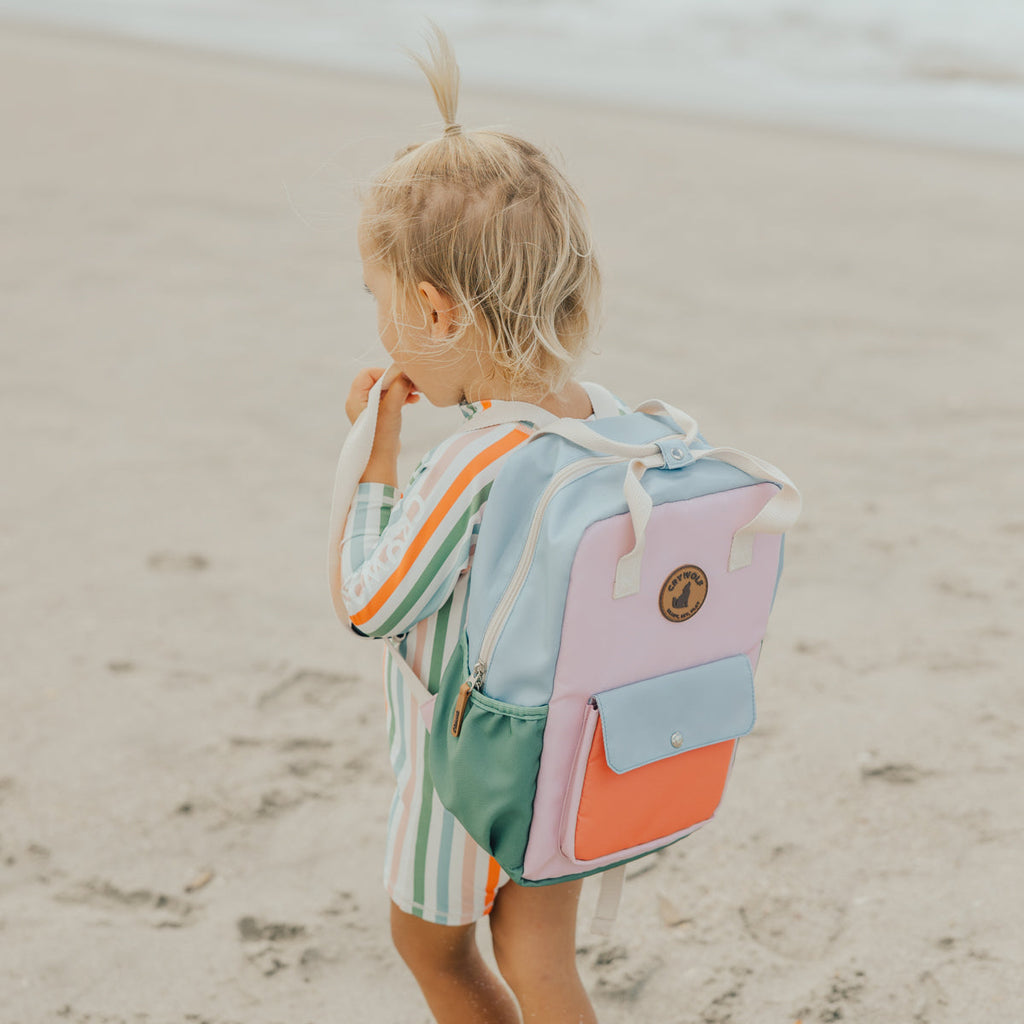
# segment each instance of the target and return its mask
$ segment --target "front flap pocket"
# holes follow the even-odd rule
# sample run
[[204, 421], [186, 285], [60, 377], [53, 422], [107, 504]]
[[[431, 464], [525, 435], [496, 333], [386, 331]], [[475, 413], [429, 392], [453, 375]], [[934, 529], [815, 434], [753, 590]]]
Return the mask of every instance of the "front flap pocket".
[[618, 775], [681, 753], [744, 736], [753, 728], [755, 717], [753, 677], [749, 659], [744, 654], [731, 657], [630, 684], [595, 695], [603, 732], [607, 765]]

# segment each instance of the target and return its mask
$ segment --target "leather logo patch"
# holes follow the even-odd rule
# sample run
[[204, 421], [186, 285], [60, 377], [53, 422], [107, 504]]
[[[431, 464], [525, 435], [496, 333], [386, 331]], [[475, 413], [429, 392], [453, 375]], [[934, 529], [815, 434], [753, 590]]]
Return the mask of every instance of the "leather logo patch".
[[674, 570], [663, 583], [659, 597], [660, 613], [671, 622], [681, 622], [692, 618], [701, 608], [706, 598], [708, 590], [708, 580], [703, 570], [694, 565], [684, 565]]

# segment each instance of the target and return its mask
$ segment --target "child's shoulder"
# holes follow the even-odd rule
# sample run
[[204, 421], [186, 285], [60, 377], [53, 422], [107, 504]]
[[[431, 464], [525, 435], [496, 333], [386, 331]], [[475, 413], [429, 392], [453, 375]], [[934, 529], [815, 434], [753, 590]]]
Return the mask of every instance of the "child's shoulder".
[[[508, 419], [495, 423], [489, 418], [502, 413], [502, 402], [464, 402], [458, 407], [464, 418], [462, 427], [429, 450], [415, 469], [409, 482], [410, 489], [415, 483], [421, 489], [428, 492], [450, 487], [476, 477], [494, 477], [502, 458], [530, 436], [536, 425], [525, 419]], [[585, 385], [593, 400], [596, 416], [628, 414], [632, 408], [615, 393]], [[521, 405], [515, 412], [522, 412]]]
[[474, 429], [468, 422], [465, 428], [449, 436], [428, 451], [414, 470], [408, 486], [410, 490], [414, 485], [422, 492], [446, 491], [454, 487], [461, 491], [476, 478], [493, 478], [501, 458], [529, 436], [529, 431], [520, 423], [507, 423], [484, 425]]

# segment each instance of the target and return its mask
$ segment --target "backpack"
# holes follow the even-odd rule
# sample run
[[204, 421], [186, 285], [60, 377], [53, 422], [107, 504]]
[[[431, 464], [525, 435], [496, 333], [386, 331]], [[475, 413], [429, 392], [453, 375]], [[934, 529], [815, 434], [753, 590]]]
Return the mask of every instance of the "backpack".
[[[728, 780], [738, 740], [755, 725], [753, 675], [781, 570], [784, 532], [800, 514], [800, 494], [781, 470], [736, 449], [708, 446], [691, 417], [661, 401], [646, 402], [625, 416], [606, 390], [587, 384], [596, 415], [591, 420], [558, 419], [537, 407], [503, 402], [479, 413], [463, 427], [472, 430], [525, 419], [538, 427], [532, 437], [505, 456], [483, 514], [470, 576], [464, 650], [466, 679], [458, 690], [429, 695], [393, 646], [391, 652], [411, 687], [421, 693], [421, 712], [430, 727], [428, 760], [437, 795], [480, 846], [520, 885], [543, 885], [616, 869], [602, 895], [594, 929], [608, 931], [626, 863], [685, 837], [714, 817]], [[340, 464], [331, 536], [334, 560], [354, 482], [343, 480]], [[332, 561], [332, 593], [341, 584]], [[342, 464], [360, 461], [343, 451]]]

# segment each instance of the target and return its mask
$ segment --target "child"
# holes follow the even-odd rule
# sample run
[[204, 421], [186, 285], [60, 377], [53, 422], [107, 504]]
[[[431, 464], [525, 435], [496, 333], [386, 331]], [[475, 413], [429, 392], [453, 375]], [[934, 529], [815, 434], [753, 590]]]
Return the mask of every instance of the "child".
[[[592, 328], [600, 281], [583, 205], [573, 188], [538, 149], [518, 138], [498, 131], [465, 131], [456, 121], [458, 70], [445, 35], [437, 30], [428, 59], [416, 58], [432, 87], [446, 126], [440, 138], [403, 150], [372, 184], [362, 212], [358, 235], [365, 286], [377, 302], [379, 334], [397, 373], [382, 397], [371, 454], [350, 510], [342, 544], [343, 600], [354, 628], [366, 636], [395, 638], [405, 659], [431, 692], [461, 682], [464, 668], [456, 650], [463, 626], [475, 540], [490, 488], [505, 455], [529, 436], [529, 421], [460, 432], [432, 451], [415, 471], [402, 496], [395, 491], [402, 409], [423, 395], [436, 406], [458, 405], [467, 419], [499, 400], [527, 401], [559, 416], [585, 418], [593, 414], [590, 396], [572, 376]], [[397, 785], [391, 808], [384, 875], [391, 898], [392, 938], [440, 1024], [531, 1021], [587, 1023], [597, 1021], [574, 965], [579, 881], [531, 888], [514, 885], [437, 800], [425, 760], [425, 727], [395, 658], [386, 657], [387, 728]], [[489, 914], [495, 959], [513, 996], [481, 960], [474, 937], [475, 922]], [[385, 371], [377, 367], [356, 375], [345, 408], [353, 422], [366, 405], [369, 390]]]

